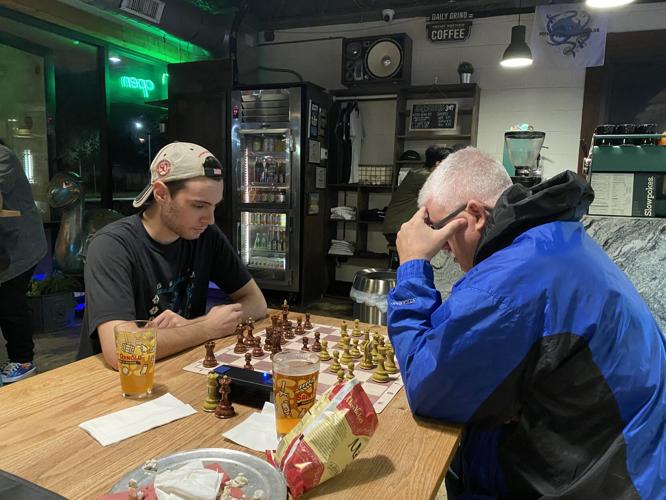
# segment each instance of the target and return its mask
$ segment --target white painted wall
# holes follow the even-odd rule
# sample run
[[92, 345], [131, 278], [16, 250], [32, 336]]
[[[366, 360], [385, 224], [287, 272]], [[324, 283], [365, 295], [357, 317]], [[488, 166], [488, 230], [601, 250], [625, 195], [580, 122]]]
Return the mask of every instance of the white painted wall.
[[[426, 37], [424, 18], [399, 19], [388, 25], [380, 21], [374, 22], [296, 29], [276, 32], [276, 42], [325, 37], [351, 37], [400, 32], [407, 32], [413, 41], [412, 84], [417, 85], [457, 83], [457, 64], [464, 59], [475, 66], [474, 80], [482, 88], [477, 146], [501, 161], [503, 146], [503, 132], [512, 124], [526, 122], [533, 124], [535, 128], [546, 132], [544, 175], [551, 176], [565, 169], [576, 169], [584, 87], [584, 70], [566, 71], [541, 65], [536, 61], [531, 68], [513, 70], [500, 67], [499, 61], [509, 41], [511, 28], [518, 21], [516, 16], [475, 19], [470, 38], [464, 42], [447, 44], [429, 42]], [[329, 89], [340, 88], [341, 39], [259, 47], [258, 60], [261, 65], [288, 68], [300, 72], [304, 78]], [[609, 31], [614, 32], [666, 29], [666, 2], [630, 6], [609, 13]], [[260, 72], [261, 82], [278, 81], [284, 78], [280, 74]], [[527, 38], [529, 42], [533, 15], [522, 16], [521, 20], [527, 27]]]
[[[412, 85], [418, 85], [458, 83], [457, 66], [462, 59], [471, 62], [475, 68], [474, 80], [481, 88], [481, 94], [477, 146], [501, 161], [504, 131], [513, 124], [527, 122], [546, 133], [543, 172], [546, 178], [566, 169], [576, 170], [577, 165], [584, 86], [584, 70], [566, 71], [542, 65], [537, 60], [530, 68], [510, 70], [499, 66], [500, 59], [509, 42], [511, 28], [518, 21], [516, 16], [475, 19], [470, 38], [464, 42], [448, 44], [432, 43], [426, 38], [425, 18], [399, 19], [389, 25], [376, 22], [276, 31], [276, 42], [325, 37], [348, 37], [403, 32], [408, 33], [413, 40]], [[257, 47], [259, 65], [292, 69], [300, 73], [305, 79], [328, 89], [340, 89], [341, 39]], [[666, 2], [629, 6], [609, 14], [609, 31], [614, 32], [666, 29]], [[375, 115], [367, 120], [375, 127], [367, 144], [380, 149], [365, 148], [361, 160], [376, 164], [392, 161], [393, 117], [379, 104], [366, 109]], [[368, 238], [368, 250], [385, 252], [385, 241], [380, 231], [374, 229]], [[337, 280], [352, 281], [356, 267], [342, 264], [336, 272]], [[284, 76], [278, 73], [259, 72], [260, 82], [284, 82]], [[380, 195], [373, 195], [370, 201], [371, 207], [382, 207], [389, 202]], [[527, 27], [527, 38], [529, 42], [533, 15], [520, 18]], [[343, 236], [354, 240], [353, 229]]]

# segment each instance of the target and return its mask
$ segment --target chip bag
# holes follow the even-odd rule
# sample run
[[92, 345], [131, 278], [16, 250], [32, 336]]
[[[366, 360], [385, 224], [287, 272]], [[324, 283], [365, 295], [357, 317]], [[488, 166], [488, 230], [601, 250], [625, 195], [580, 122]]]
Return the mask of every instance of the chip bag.
[[281, 469], [293, 497], [297, 499], [305, 492], [343, 471], [348, 464], [355, 459], [368, 442], [378, 426], [378, 417], [359, 380], [355, 378], [346, 383], [334, 386], [324, 393], [297, 425], [279, 441], [277, 451], [267, 451], [267, 458], [274, 466]]

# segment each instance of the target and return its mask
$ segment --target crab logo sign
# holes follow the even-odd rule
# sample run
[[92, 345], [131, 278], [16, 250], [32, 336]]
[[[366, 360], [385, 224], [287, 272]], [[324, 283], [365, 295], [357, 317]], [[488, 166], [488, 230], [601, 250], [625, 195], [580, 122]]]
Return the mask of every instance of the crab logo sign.
[[580, 5], [571, 4], [569, 5], [560, 5], [540, 6], [536, 8], [532, 33], [532, 48], [537, 64], [544, 64], [580, 68], [604, 65], [605, 45], [607, 26], [607, 18], [604, 14], [592, 13], [582, 9]]

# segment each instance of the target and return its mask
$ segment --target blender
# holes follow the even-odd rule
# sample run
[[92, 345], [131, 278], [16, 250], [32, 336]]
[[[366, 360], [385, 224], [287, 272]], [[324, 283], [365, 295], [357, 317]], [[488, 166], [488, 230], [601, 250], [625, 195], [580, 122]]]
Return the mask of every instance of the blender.
[[545, 132], [535, 131], [509, 131], [504, 133], [506, 150], [508, 154], [510, 162], [515, 167], [515, 176], [511, 177], [513, 182], [522, 184], [528, 187], [530, 187], [541, 182], [541, 171], [538, 164], [540, 153], [545, 137]]

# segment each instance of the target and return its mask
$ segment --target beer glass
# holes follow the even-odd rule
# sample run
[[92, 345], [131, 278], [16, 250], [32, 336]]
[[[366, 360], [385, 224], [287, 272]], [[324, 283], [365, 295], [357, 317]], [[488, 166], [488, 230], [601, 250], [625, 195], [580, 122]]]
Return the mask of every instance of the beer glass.
[[295, 427], [315, 402], [318, 378], [320, 366], [318, 353], [309, 352], [284, 351], [274, 354], [273, 359], [273, 377], [275, 404], [276, 426], [278, 437], [284, 436]]
[[157, 327], [150, 321], [136, 320], [118, 324], [114, 328], [115, 343], [118, 362], [118, 370], [120, 375], [121, 389], [123, 397], [141, 398], [149, 396], [152, 392], [157, 338]]

